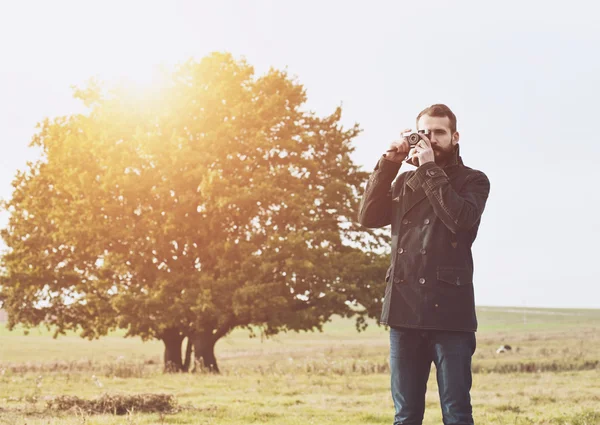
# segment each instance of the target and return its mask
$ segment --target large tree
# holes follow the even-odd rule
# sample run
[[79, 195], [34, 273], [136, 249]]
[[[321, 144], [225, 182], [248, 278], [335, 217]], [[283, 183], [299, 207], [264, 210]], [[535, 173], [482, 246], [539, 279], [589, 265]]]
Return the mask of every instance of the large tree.
[[[306, 94], [303, 86], [282, 71], [272, 69], [258, 78], [250, 65], [227, 54], [213, 54], [199, 61], [189, 61], [164, 74], [162, 84], [142, 93], [126, 86], [110, 87], [95, 81], [74, 93], [87, 106], [86, 113], [43, 120], [30, 145], [40, 148], [43, 156], [15, 177], [13, 196], [5, 205], [10, 214], [9, 224], [1, 234], [8, 248], [2, 258], [1, 298], [10, 318], [9, 327], [48, 325], [58, 334], [78, 329], [83, 337], [96, 338], [118, 327], [127, 329], [127, 335], [163, 340], [166, 370], [188, 370], [191, 350], [202, 366], [218, 371], [214, 350], [215, 342], [236, 327], [259, 328], [267, 335], [289, 330], [316, 330], [334, 314], [358, 315], [357, 328], [365, 325], [364, 317], [378, 315], [385, 258], [375, 252], [386, 248], [389, 240], [354, 223], [360, 187], [367, 177], [351, 160], [352, 142], [360, 131], [357, 125], [345, 130], [340, 123], [341, 108], [322, 118], [304, 108]], [[182, 359], [182, 342], [188, 338], [187, 358]]]

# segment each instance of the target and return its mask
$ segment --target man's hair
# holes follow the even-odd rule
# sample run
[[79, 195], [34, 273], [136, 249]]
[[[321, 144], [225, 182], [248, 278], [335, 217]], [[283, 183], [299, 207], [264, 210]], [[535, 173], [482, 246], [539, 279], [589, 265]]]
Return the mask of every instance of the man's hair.
[[449, 107], [443, 104], [435, 104], [428, 107], [421, 111], [417, 117], [416, 121], [418, 127], [418, 122], [420, 118], [424, 115], [428, 115], [434, 117], [448, 117], [450, 122], [450, 126], [451, 134], [454, 134], [456, 132], [457, 124], [457, 120], [455, 114], [451, 111]]

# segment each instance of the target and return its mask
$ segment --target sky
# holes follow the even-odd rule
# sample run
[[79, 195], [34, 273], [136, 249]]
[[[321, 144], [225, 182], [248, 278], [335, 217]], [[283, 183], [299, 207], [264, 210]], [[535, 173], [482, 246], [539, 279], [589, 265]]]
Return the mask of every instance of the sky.
[[[600, 308], [600, 279], [597, 274], [600, 196], [598, 192], [600, 127], [597, 107], [600, 97], [600, 30], [596, 22], [600, 12], [593, 2], [485, 1], [219, 1], [57, 1], [0, 2], [0, 198], [10, 199], [13, 175], [39, 154], [28, 145], [40, 120], [83, 111], [82, 105], [72, 97], [72, 86], [82, 86], [93, 76], [110, 83], [124, 78], [150, 82], [157, 65], [172, 66], [191, 58], [199, 59], [213, 51], [226, 51], [249, 62], [260, 76], [271, 67], [285, 69], [307, 88], [307, 108], [323, 116], [342, 105], [344, 126], [359, 124], [363, 131], [355, 140], [354, 160], [369, 172], [399, 132], [414, 125], [416, 114], [433, 103], [445, 103], [457, 114], [462, 157], [466, 165], [484, 171], [491, 181], [491, 192], [474, 247], [476, 304], [485, 306]], [[0, 214], [0, 226], [6, 226], [7, 213]]]

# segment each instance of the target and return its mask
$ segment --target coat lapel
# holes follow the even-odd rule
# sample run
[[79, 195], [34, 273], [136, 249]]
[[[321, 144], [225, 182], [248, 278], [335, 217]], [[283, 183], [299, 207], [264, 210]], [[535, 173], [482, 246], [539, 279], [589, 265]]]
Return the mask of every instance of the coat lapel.
[[403, 202], [403, 206], [402, 210], [403, 212], [403, 216], [409, 212], [413, 207], [426, 198], [425, 192], [418, 180], [416, 174], [412, 174], [406, 181], [402, 188], [403, 192], [402, 200]]

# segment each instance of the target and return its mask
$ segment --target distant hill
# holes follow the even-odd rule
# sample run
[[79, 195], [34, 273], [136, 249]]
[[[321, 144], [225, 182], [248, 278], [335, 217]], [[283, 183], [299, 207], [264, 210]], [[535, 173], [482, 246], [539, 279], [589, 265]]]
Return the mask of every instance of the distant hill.
[[[529, 308], [518, 307], [478, 306], [477, 313], [480, 331], [507, 330], [525, 330], [535, 328], [552, 328], [564, 326], [568, 327], [581, 325], [600, 326], [600, 309], [593, 309]], [[354, 329], [354, 319], [345, 319], [335, 316], [326, 326], [329, 332], [336, 332], [338, 327], [341, 332], [346, 332], [348, 328]], [[8, 319], [7, 312], [0, 308], [0, 324], [6, 323]], [[378, 330], [374, 320], [369, 320], [372, 330]]]

